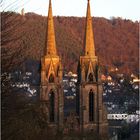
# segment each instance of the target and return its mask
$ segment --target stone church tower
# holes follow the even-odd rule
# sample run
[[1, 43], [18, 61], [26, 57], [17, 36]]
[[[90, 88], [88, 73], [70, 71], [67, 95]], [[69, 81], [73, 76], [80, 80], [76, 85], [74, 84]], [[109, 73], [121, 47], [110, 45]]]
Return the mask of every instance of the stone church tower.
[[45, 109], [47, 113], [47, 121], [49, 126], [54, 128], [58, 129], [63, 127], [63, 118], [64, 114], [63, 113], [64, 99], [62, 85], [62, 75], [63, 77], [62, 70], [62, 66], [60, 57], [57, 54], [55, 38], [54, 27], [53, 19], [52, 10], [51, 0], [49, 2], [48, 20], [47, 22], [46, 39], [46, 40], [44, 52], [44, 56], [41, 59], [41, 83], [40, 96], [41, 104]]
[[108, 123], [107, 122], [107, 115], [104, 104], [103, 103], [102, 95], [103, 93], [103, 89], [102, 84], [100, 78], [100, 73], [98, 61], [98, 57], [95, 54], [94, 36], [92, 26], [92, 19], [90, 11], [90, 1], [88, 0], [87, 8], [86, 23], [85, 33], [84, 48], [84, 52], [83, 56], [80, 56], [80, 58], [78, 68], [78, 85], [77, 104], [77, 112], [79, 116], [80, 120], [80, 125], [81, 131], [87, 132], [86, 131], [91, 132], [92, 131], [99, 135], [100, 139], [101, 138], [107, 134]]

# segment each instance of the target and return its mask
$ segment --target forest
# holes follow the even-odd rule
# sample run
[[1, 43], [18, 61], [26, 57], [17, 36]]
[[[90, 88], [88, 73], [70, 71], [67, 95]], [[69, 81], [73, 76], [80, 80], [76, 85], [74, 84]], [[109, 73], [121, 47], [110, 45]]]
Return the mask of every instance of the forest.
[[[139, 52], [139, 25], [138, 21], [134, 22], [130, 20], [112, 17], [111, 19], [100, 18], [98, 17], [93, 17], [93, 28], [95, 44], [96, 55], [98, 56], [100, 64], [103, 68], [109, 70], [116, 67], [123, 73], [133, 73], [138, 75], [138, 68], [139, 58], [138, 60]], [[15, 62], [20, 60], [23, 63], [28, 60], [35, 60], [40, 61], [41, 57], [43, 56], [43, 52], [45, 47], [45, 41], [46, 37], [47, 17], [35, 14], [36, 13], [27, 13], [23, 16], [19, 14], [15, 13], [11, 13], [6, 12], [2, 13], [2, 66], [7, 64], [4, 62], [7, 61], [8, 57], [12, 56]], [[76, 72], [79, 56], [83, 54], [84, 46], [85, 17], [62, 17], [58, 16], [54, 17], [54, 21], [56, 40], [56, 45], [58, 53], [62, 60], [64, 70]], [[18, 51], [17, 50], [21, 52], [17, 55], [11, 55]], [[9, 34], [8, 32], [5, 26], [9, 26]]]

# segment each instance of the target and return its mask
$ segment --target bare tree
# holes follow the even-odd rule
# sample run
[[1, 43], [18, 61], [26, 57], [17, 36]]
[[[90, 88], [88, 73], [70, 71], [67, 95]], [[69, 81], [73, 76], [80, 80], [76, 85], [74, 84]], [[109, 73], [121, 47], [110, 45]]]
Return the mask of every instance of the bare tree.
[[[26, 46], [24, 40], [23, 41], [24, 35], [24, 24], [26, 21], [23, 17], [15, 12], [11, 11], [7, 9], [12, 7], [16, 9], [17, 6], [16, 3], [12, 3], [12, 5], [7, 5], [3, 12], [1, 12], [1, 33], [0, 31], [1, 37], [1, 64], [2, 68], [1, 73], [1, 79], [2, 87], [1, 85], [2, 97], [1, 95], [2, 101], [2, 139], [9, 140], [19, 139], [28, 140], [36, 140], [41, 138], [42, 140], [48, 136], [49, 129], [47, 129], [47, 124], [45, 124], [44, 118], [45, 114], [42, 113], [40, 109], [40, 105], [36, 102], [29, 98], [24, 94], [23, 94], [16, 89], [14, 89], [11, 85], [12, 81], [9, 77], [9, 73], [20, 66], [23, 62], [24, 60], [24, 56], [26, 52]], [[2, 4], [5, 1], [1, 1]], [[23, 28], [22, 30], [20, 29]]]

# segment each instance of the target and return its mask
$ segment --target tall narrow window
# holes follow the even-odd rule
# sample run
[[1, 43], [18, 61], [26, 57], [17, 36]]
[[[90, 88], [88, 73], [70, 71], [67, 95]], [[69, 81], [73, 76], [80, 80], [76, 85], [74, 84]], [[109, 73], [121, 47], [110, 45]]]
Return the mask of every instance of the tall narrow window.
[[50, 122], [54, 122], [54, 116], [55, 112], [54, 114], [55, 101], [55, 96], [53, 91], [52, 90], [49, 94], [50, 108]]
[[52, 74], [50, 74], [49, 79], [49, 83], [54, 83], [54, 75]]
[[94, 121], [94, 94], [92, 90], [90, 90], [89, 95], [89, 121]]
[[93, 74], [91, 72], [88, 77], [89, 82], [93, 82]]

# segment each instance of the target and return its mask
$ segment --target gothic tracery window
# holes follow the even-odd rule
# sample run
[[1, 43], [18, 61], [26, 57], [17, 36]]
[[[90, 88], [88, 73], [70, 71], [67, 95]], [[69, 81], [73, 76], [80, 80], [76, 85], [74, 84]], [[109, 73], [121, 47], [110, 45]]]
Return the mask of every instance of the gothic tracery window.
[[90, 90], [89, 95], [89, 121], [94, 121], [94, 94], [92, 90]]
[[88, 77], [89, 82], [93, 82], [93, 74], [91, 72]]
[[49, 112], [50, 118], [50, 122], [54, 122], [55, 110], [54, 111], [55, 105], [55, 95], [53, 91], [50, 91], [49, 96], [50, 110], [50, 114]]
[[54, 83], [54, 75], [52, 74], [50, 74], [49, 79], [49, 83]]

